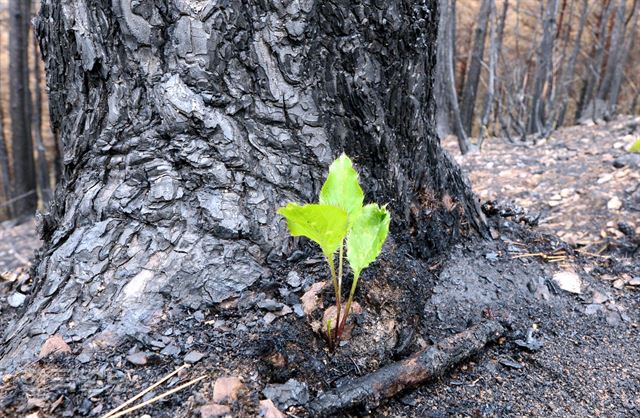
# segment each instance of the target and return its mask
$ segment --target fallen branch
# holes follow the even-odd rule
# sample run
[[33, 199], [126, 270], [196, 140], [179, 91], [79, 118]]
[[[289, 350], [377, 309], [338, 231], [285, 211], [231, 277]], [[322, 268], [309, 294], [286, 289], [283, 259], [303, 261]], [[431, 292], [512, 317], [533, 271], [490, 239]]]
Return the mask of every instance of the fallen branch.
[[480, 350], [488, 343], [496, 340], [505, 331], [498, 321], [489, 321], [470, 328], [460, 333], [447, 338], [435, 345], [416, 354], [410, 358], [386, 366], [370, 374], [361, 377], [340, 387], [319, 396], [309, 405], [310, 413], [315, 416], [325, 416], [337, 413], [342, 410], [363, 406], [369, 411], [377, 406], [380, 400], [392, 397], [405, 389], [415, 387], [439, 375], [452, 366], [469, 357]]

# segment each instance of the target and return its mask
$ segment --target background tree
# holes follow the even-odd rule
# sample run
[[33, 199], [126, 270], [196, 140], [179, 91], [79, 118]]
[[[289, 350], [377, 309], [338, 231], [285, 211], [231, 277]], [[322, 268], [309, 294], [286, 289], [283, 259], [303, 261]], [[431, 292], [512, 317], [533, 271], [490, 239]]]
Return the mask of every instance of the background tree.
[[197, 308], [219, 302], [258, 282], [271, 279], [296, 248], [274, 211], [286, 201], [312, 202], [332, 158], [344, 150], [356, 160], [368, 200], [388, 202], [394, 218], [393, 232], [399, 239], [415, 243], [415, 256], [428, 257], [443, 250], [470, 228], [486, 233], [482, 213], [458, 168], [442, 150], [435, 131], [433, 85], [438, 24], [437, 1], [389, 1], [381, 8], [368, 0], [357, 6], [347, 0], [294, 4], [285, 8], [280, 2], [233, 2], [226, 7], [176, 1], [106, 2], [44, 0], [37, 26], [46, 63], [52, 122], [64, 146], [64, 176], [41, 229], [45, 244], [36, 263], [34, 290], [24, 316], [5, 331], [0, 367], [7, 367], [32, 356], [47, 336], [58, 332], [67, 340], [112, 342], [125, 334], [138, 333], [160, 321], [162, 313], [175, 306]]
[[28, 36], [29, 32], [30, 0], [10, 0], [9, 5], [10, 22], [9, 60], [11, 136], [12, 164], [11, 186], [14, 214], [30, 214], [34, 213], [37, 203], [35, 171], [31, 131], [28, 52]]

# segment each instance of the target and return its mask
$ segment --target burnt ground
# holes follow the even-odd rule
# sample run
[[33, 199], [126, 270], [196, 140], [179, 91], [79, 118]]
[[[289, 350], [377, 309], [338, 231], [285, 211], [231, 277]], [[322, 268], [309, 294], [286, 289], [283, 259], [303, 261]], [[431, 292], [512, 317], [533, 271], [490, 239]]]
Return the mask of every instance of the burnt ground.
[[[364, 312], [356, 316], [351, 339], [331, 356], [321, 335], [312, 331], [323, 310], [333, 303], [330, 286], [324, 287], [315, 311], [307, 316], [300, 312], [302, 295], [317, 281], [325, 280], [327, 273], [322, 261], [299, 252], [291, 270], [278, 272], [272, 281], [205, 311], [171, 310], [161, 328], [134, 335], [118, 347], [97, 347], [96, 352], [81, 352], [79, 344], [68, 341], [70, 353], [55, 353], [4, 378], [0, 391], [0, 416], [100, 416], [159, 380], [163, 375], [190, 361], [191, 366], [142, 398], [147, 399], [204, 374], [204, 380], [132, 414], [160, 417], [206, 416], [215, 397], [214, 383], [222, 376], [238, 376], [243, 385], [234, 399], [220, 401], [232, 416], [259, 416], [258, 401], [268, 397], [290, 416], [306, 416], [305, 401], [356, 376], [366, 374], [489, 317], [500, 319], [508, 330], [504, 338], [438, 379], [383, 403], [370, 414], [376, 416], [465, 417], [640, 416], [640, 266], [638, 262], [637, 218], [631, 187], [617, 189], [618, 182], [609, 180], [589, 187], [554, 179], [559, 173], [545, 166], [550, 178], [544, 192], [555, 193], [547, 187], [599, 188], [605, 193], [618, 193], [623, 205], [616, 209], [606, 207], [612, 196], [603, 199], [604, 207], [593, 202], [567, 217], [575, 223], [567, 231], [592, 241], [567, 243], [559, 238], [549, 217], [562, 213], [563, 204], [542, 206], [535, 187], [529, 187], [530, 205], [518, 201], [542, 226], [533, 229], [518, 222], [522, 216], [490, 217], [492, 240], [469, 237], [455, 246], [450, 253], [428, 262], [413, 259], [411, 249], [399, 239], [388, 241], [382, 259], [364, 275], [356, 297]], [[566, 141], [570, 147], [583, 145], [564, 130], [555, 134], [555, 139], [527, 148], [519, 147], [490, 142], [485, 158], [496, 165], [489, 169], [498, 172], [501, 159], [518, 159], [524, 148], [527, 156]], [[21, 309], [9, 307], [5, 299], [18, 289], [28, 292], [29, 280], [19, 275], [6, 275], [0, 286], [0, 324], [11, 320]], [[472, 173], [474, 188], [480, 193], [503, 184]], [[463, 167], [482, 166], [483, 153], [464, 158]], [[586, 155], [578, 150], [573, 157], [563, 157], [555, 167], [575, 167], [573, 159]], [[595, 157], [583, 171], [597, 170], [603, 162]], [[588, 229], [580, 229], [580, 216], [593, 217]], [[562, 276], [579, 280], [570, 293]], [[611, 124], [610, 135], [627, 135]], [[540, 170], [532, 156], [528, 170]], [[607, 127], [580, 127], [589, 133]], [[513, 199], [524, 197], [495, 189]], [[4, 250], [5, 236], [0, 237], [0, 254]], [[361, 416], [369, 411], [354, 410], [350, 413]], [[502, 202], [502, 209], [519, 209]], [[279, 385], [289, 381], [289, 391]], [[622, 154], [624, 149], [611, 147]]]

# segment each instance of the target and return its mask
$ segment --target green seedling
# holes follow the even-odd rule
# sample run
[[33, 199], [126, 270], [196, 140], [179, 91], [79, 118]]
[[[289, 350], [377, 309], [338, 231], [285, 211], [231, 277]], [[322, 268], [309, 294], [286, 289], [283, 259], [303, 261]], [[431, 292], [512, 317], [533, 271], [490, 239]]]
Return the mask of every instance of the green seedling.
[[629, 152], [634, 153], [640, 153], [640, 138], [638, 138], [629, 148]]
[[[353, 167], [351, 160], [344, 153], [330, 165], [328, 176], [321, 190], [318, 204], [302, 204], [290, 203], [285, 207], [279, 209], [278, 213], [286, 218], [291, 235], [307, 237], [319, 245], [328, 263], [336, 299], [335, 329], [329, 319], [326, 324], [328, 341], [331, 349], [337, 346], [343, 333], [353, 300], [357, 284], [362, 271], [374, 261], [380, 253], [389, 231], [390, 217], [385, 207], [381, 207], [377, 204], [369, 204], [363, 207], [364, 195], [358, 180], [358, 174]], [[353, 279], [345, 311], [341, 313], [342, 303], [343, 264], [345, 243], [346, 242], [347, 259], [353, 273]], [[338, 252], [338, 269], [336, 269], [334, 257]]]

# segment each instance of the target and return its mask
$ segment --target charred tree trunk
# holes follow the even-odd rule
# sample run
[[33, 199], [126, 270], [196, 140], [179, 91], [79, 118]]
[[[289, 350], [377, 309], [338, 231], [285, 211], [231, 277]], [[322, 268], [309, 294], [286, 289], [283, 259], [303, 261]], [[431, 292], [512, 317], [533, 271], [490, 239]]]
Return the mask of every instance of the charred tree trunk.
[[436, 82], [436, 104], [442, 106], [438, 110], [438, 122], [443, 124], [446, 123], [447, 131], [452, 130], [457, 138], [459, 147], [462, 154], [466, 154], [470, 150], [470, 145], [468, 137], [462, 125], [455, 82], [455, 63], [454, 59], [455, 43], [455, 11], [453, 4], [449, 5], [449, 0], [440, 0], [440, 16], [438, 38], [438, 56]]
[[482, 0], [475, 29], [473, 48], [466, 80], [464, 86], [461, 99], [461, 116], [463, 127], [468, 134], [472, 133], [473, 119], [477, 92], [480, 79], [485, 44], [486, 32], [488, 22], [492, 8], [493, 0]]
[[538, 51], [538, 58], [534, 83], [534, 89], [532, 97], [531, 110], [529, 117], [527, 130], [529, 134], [538, 133], [543, 131], [546, 121], [546, 114], [545, 109], [547, 104], [544, 95], [545, 89], [550, 92], [553, 79], [553, 60], [554, 38], [556, 31], [556, 18], [558, 7], [558, 0], [548, 0], [543, 21], [543, 36]]
[[[0, 181], [2, 185], [2, 196], [4, 200], [1, 204], [0, 209], [0, 213], [4, 213], [5, 218], [11, 218], [11, 205], [8, 203], [11, 197], [10, 186], [9, 188], [10, 180], [9, 162], [8, 153], [4, 132], [4, 110], [0, 101]], [[1, 69], [0, 70], [0, 97], [2, 97], [2, 90], [1, 88], [2, 84]]]
[[620, 0], [616, 12], [612, 28], [605, 69], [601, 77], [602, 80], [598, 89], [597, 98], [604, 101], [609, 97], [615, 73], [619, 71], [621, 62], [622, 49], [624, 49], [624, 30], [626, 11], [626, 0]]
[[559, 88], [559, 95], [560, 103], [558, 117], [556, 125], [558, 126], [562, 126], [565, 120], [569, 99], [572, 95], [574, 80], [577, 59], [582, 47], [582, 38], [587, 18], [589, 6], [589, 0], [583, 0], [577, 33], [575, 37], [575, 43], [568, 61], [566, 70], [563, 72]]
[[10, 104], [12, 163], [11, 187], [13, 203], [13, 213], [18, 214], [31, 214], [35, 211], [37, 203], [36, 184], [30, 121], [29, 103], [30, 99], [29, 87], [28, 42], [30, 7], [31, 0], [11, 0], [9, 4], [10, 24], [9, 56]]
[[607, 110], [607, 116], [610, 117], [614, 116], [617, 112], [618, 101], [626, 68], [633, 44], [638, 35], [638, 15], [640, 11], [640, 3], [634, 2], [633, 8], [627, 22], [631, 19], [631, 27], [628, 34], [626, 28], [622, 37], [623, 39], [623, 44], [619, 53], [619, 57], [618, 64], [613, 73], [609, 95]]
[[435, 130], [433, 90], [438, 19], [436, 1], [363, 2], [359, 6], [345, 0], [329, 3], [308, 1], [286, 8], [279, 2], [233, 2], [226, 6], [181, 1], [105, 2], [43, 0], [38, 26], [47, 71], [52, 122], [64, 146], [64, 175], [41, 229], [45, 244], [36, 263], [34, 289], [23, 317], [5, 331], [0, 370], [31, 357], [48, 335], [59, 332], [65, 340], [114, 344], [123, 335], [143, 332], [161, 321], [161, 313], [173, 306], [196, 308], [216, 304], [259, 282], [279, 278], [276, 273], [296, 247], [275, 210], [287, 201], [314, 201], [330, 161], [343, 150], [354, 157], [371, 200], [388, 202], [394, 218], [392, 231], [414, 238], [416, 255], [427, 257], [448, 247], [468, 225], [486, 233], [481, 211], [459, 169], [441, 149]]

